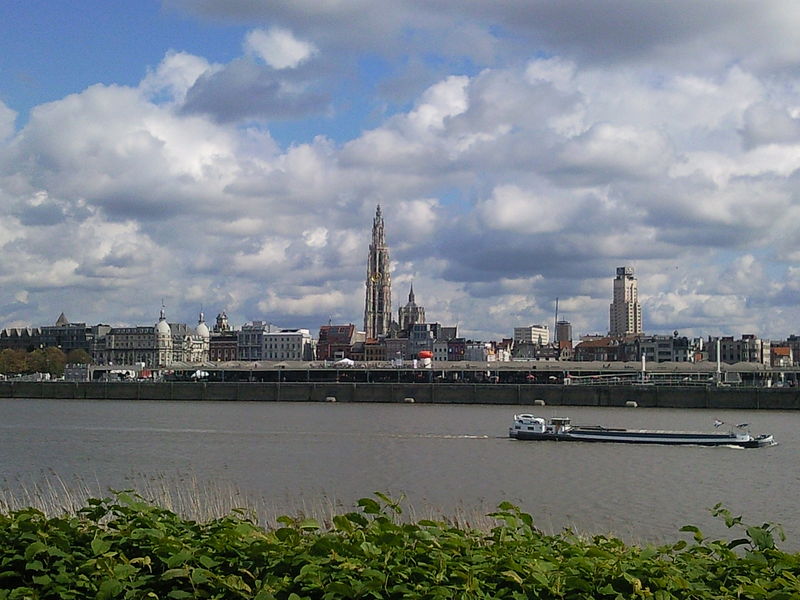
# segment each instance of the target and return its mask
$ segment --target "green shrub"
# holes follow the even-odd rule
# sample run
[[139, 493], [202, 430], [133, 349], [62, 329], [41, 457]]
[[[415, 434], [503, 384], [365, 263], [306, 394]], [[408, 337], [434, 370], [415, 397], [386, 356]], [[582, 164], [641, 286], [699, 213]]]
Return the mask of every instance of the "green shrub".
[[707, 540], [695, 526], [684, 527], [694, 539], [657, 547], [628, 545], [610, 536], [582, 537], [569, 531], [553, 536], [536, 530], [531, 516], [504, 502], [492, 516], [498, 525], [489, 531], [467, 530], [442, 521], [422, 520], [412, 524], [400, 520], [401, 506], [382, 494], [360, 500], [356, 511], [334, 516], [328, 529], [310, 519], [283, 517], [270, 530], [259, 527], [243, 512], [204, 522], [186, 520], [131, 493], [116, 493], [112, 498], [92, 499], [74, 515], [51, 518], [32, 508], [0, 514], [0, 598], [137, 598], [171, 599], [192, 598], [318, 599], [363, 598], [505, 598], [636, 599], [800, 598], [800, 556], [779, 550], [774, 543], [781, 530], [770, 524], [747, 526], [719, 505], [713, 511], [731, 527], [743, 530], [745, 536], [731, 541]]

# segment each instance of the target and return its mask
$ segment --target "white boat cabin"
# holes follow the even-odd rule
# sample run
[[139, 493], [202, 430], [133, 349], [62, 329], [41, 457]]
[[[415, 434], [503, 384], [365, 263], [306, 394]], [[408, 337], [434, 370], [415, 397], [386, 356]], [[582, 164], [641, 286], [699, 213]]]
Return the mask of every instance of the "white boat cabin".
[[543, 417], [537, 417], [531, 414], [520, 414], [515, 416], [513, 430], [516, 431], [523, 431], [535, 433], [541, 433], [556, 434], [568, 431], [572, 429], [570, 417], [552, 417], [548, 423]]

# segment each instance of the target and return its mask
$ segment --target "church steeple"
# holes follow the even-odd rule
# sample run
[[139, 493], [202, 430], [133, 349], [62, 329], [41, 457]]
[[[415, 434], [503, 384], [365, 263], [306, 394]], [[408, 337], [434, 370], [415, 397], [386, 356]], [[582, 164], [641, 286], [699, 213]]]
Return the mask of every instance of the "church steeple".
[[389, 334], [391, 323], [391, 280], [389, 270], [390, 261], [388, 248], [385, 241], [384, 223], [380, 205], [378, 204], [373, 222], [372, 235], [369, 251], [367, 269], [364, 327], [367, 339], [375, 339]]
[[408, 331], [412, 325], [419, 323], [425, 323], [425, 311], [424, 307], [418, 306], [415, 301], [415, 295], [413, 289], [413, 284], [411, 284], [410, 290], [408, 298], [408, 303], [404, 306], [399, 308], [399, 325], [401, 331]]

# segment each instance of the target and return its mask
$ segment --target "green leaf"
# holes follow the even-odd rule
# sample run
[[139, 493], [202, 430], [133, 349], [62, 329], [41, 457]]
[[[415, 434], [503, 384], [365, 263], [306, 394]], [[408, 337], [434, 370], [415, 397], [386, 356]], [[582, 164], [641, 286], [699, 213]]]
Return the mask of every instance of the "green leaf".
[[163, 572], [160, 577], [165, 580], [177, 578], [189, 577], [189, 571], [188, 567], [179, 568], [169, 569]]
[[97, 596], [98, 600], [103, 600], [116, 597], [123, 589], [122, 583], [115, 579], [106, 579], [100, 584]]
[[191, 570], [191, 582], [194, 584], [199, 584], [206, 583], [213, 578], [213, 573], [206, 569], [200, 568], [196, 568]]
[[111, 542], [103, 538], [95, 537], [91, 543], [91, 548], [94, 555], [101, 555], [107, 552], [111, 547]]
[[360, 547], [365, 556], [371, 557], [375, 557], [380, 556], [381, 550], [374, 544], [370, 542], [365, 541], [360, 544]]
[[224, 582], [226, 586], [230, 589], [238, 591], [242, 591], [250, 594], [252, 591], [251, 587], [244, 582], [242, 578], [234, 574], [230, 574], [224, 578]]
[[302, 520], [299, 524], [299, 528], [302, 530], [319, 530], [320, 528], [319, 522], [312, 518], [307, 518]]
[[659, 554], [658, 550], [652, 547], [646, 547], [640, 552], [639, 559], [647, 561], [651, 559]]
[[206, 555], [202, 555], [196, 559], [202, 566], [206, 568], [211, 569], [219, 565], [219, 562]]
[[335, 582], [337, 581], [331, 583], [326, 586], [326, 596], [332, 597], [336, 597], [335, 594], [337, 594], [344, 598], [350, 598], [355, 597], [353, 587], [342, 582]]
[[182, 550], [167, 558], [166, 563], [167, 567], [170, 569], [174, 568], [180, 565], [184, 564], [193, 558], [193, 553], [188, 550]]
[[42, 562], [38, 560], [34, 560], [26, 563], [25, 569], [29, 571], [40, 571], [44, 570], [44, 566]]
[[349, 533], [354, 531], [353, 522], [345, 516], [341, 515], [337, 515], [333, 517], [333, 522], [334, 526], [337, 530]]
[[515, 582], [520, 585], [522, 585], [523, 581], [522, 577], [514, 571], [508, 570], [501, 573], [509, 579]]
[[25, 551], [24, 556], [26, 560], [31, 560], [35, 556], [40, 553], [44, 552], [47, 548], [46, 544], [45, 544], [40, 541], [36, 541], [28, 545]]
[[775, 547], [774, 539], [770, 531], [762, 527], [751, 526], [747, 528], [746, 531], [747, 535], [751, 538], [755, 547], [761, 550], [771, 549]]
[[696, 542], [702, 542], [705, 538], [701, 531], [698, 527], [691, 525], [685, 525], [679, 529], [683, 532], [693, 532], [693, 537]]
[[370, 498], [362, 498], [358, 500], [357, 505], [360, 506], [365, 514], [380, 514], [380, 505], [374, 500]]
[[383, 493], [377, 491], [373, 493], [382, 501], [383, 501], [387, 508], [391, 509], [394, 513], [398, 515], [402, 513], [402, 509], [399, 502], [392, 499], [387, 495]]
[[118, 564], [113, 567], [113, 572], [116, 578], [122, 580], [126, 580], [135, 575], [139, 570], [133, 565], [129, 563], [121, 563], [123, 564]]

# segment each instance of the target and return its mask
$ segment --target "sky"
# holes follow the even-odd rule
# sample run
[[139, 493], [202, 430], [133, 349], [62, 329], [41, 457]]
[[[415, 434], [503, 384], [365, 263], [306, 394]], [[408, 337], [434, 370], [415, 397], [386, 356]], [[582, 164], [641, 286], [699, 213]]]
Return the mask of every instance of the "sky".
[[613, 277], [618, 266], [635, 267], [646, 333], [700, 336], [754, 334], [775, 340], [800, 331], [800, 5], [795, 0], [552, 1], [414, 0], [139, 0], [6, 0], [0, 4], [0, 327], [51, 325], [63, 311], [71, 321], [122, 326], [156, 323], [163, 302], [169, 321], [195, 323], [201, 309], [210, 322], [223, 309], [236, 327], [252, 319], [315, 331], [324, 323], [363, 325], [367, 252], [376, 205], [381, 204], [392, 263], [393, 310], [406, 303], [411, 283], [429, 321], [458, 326], [460, 335], [482, 341], [512, 336], [514, 326], [553, 324], [556, 303], [576, 335], [608, 332]]

